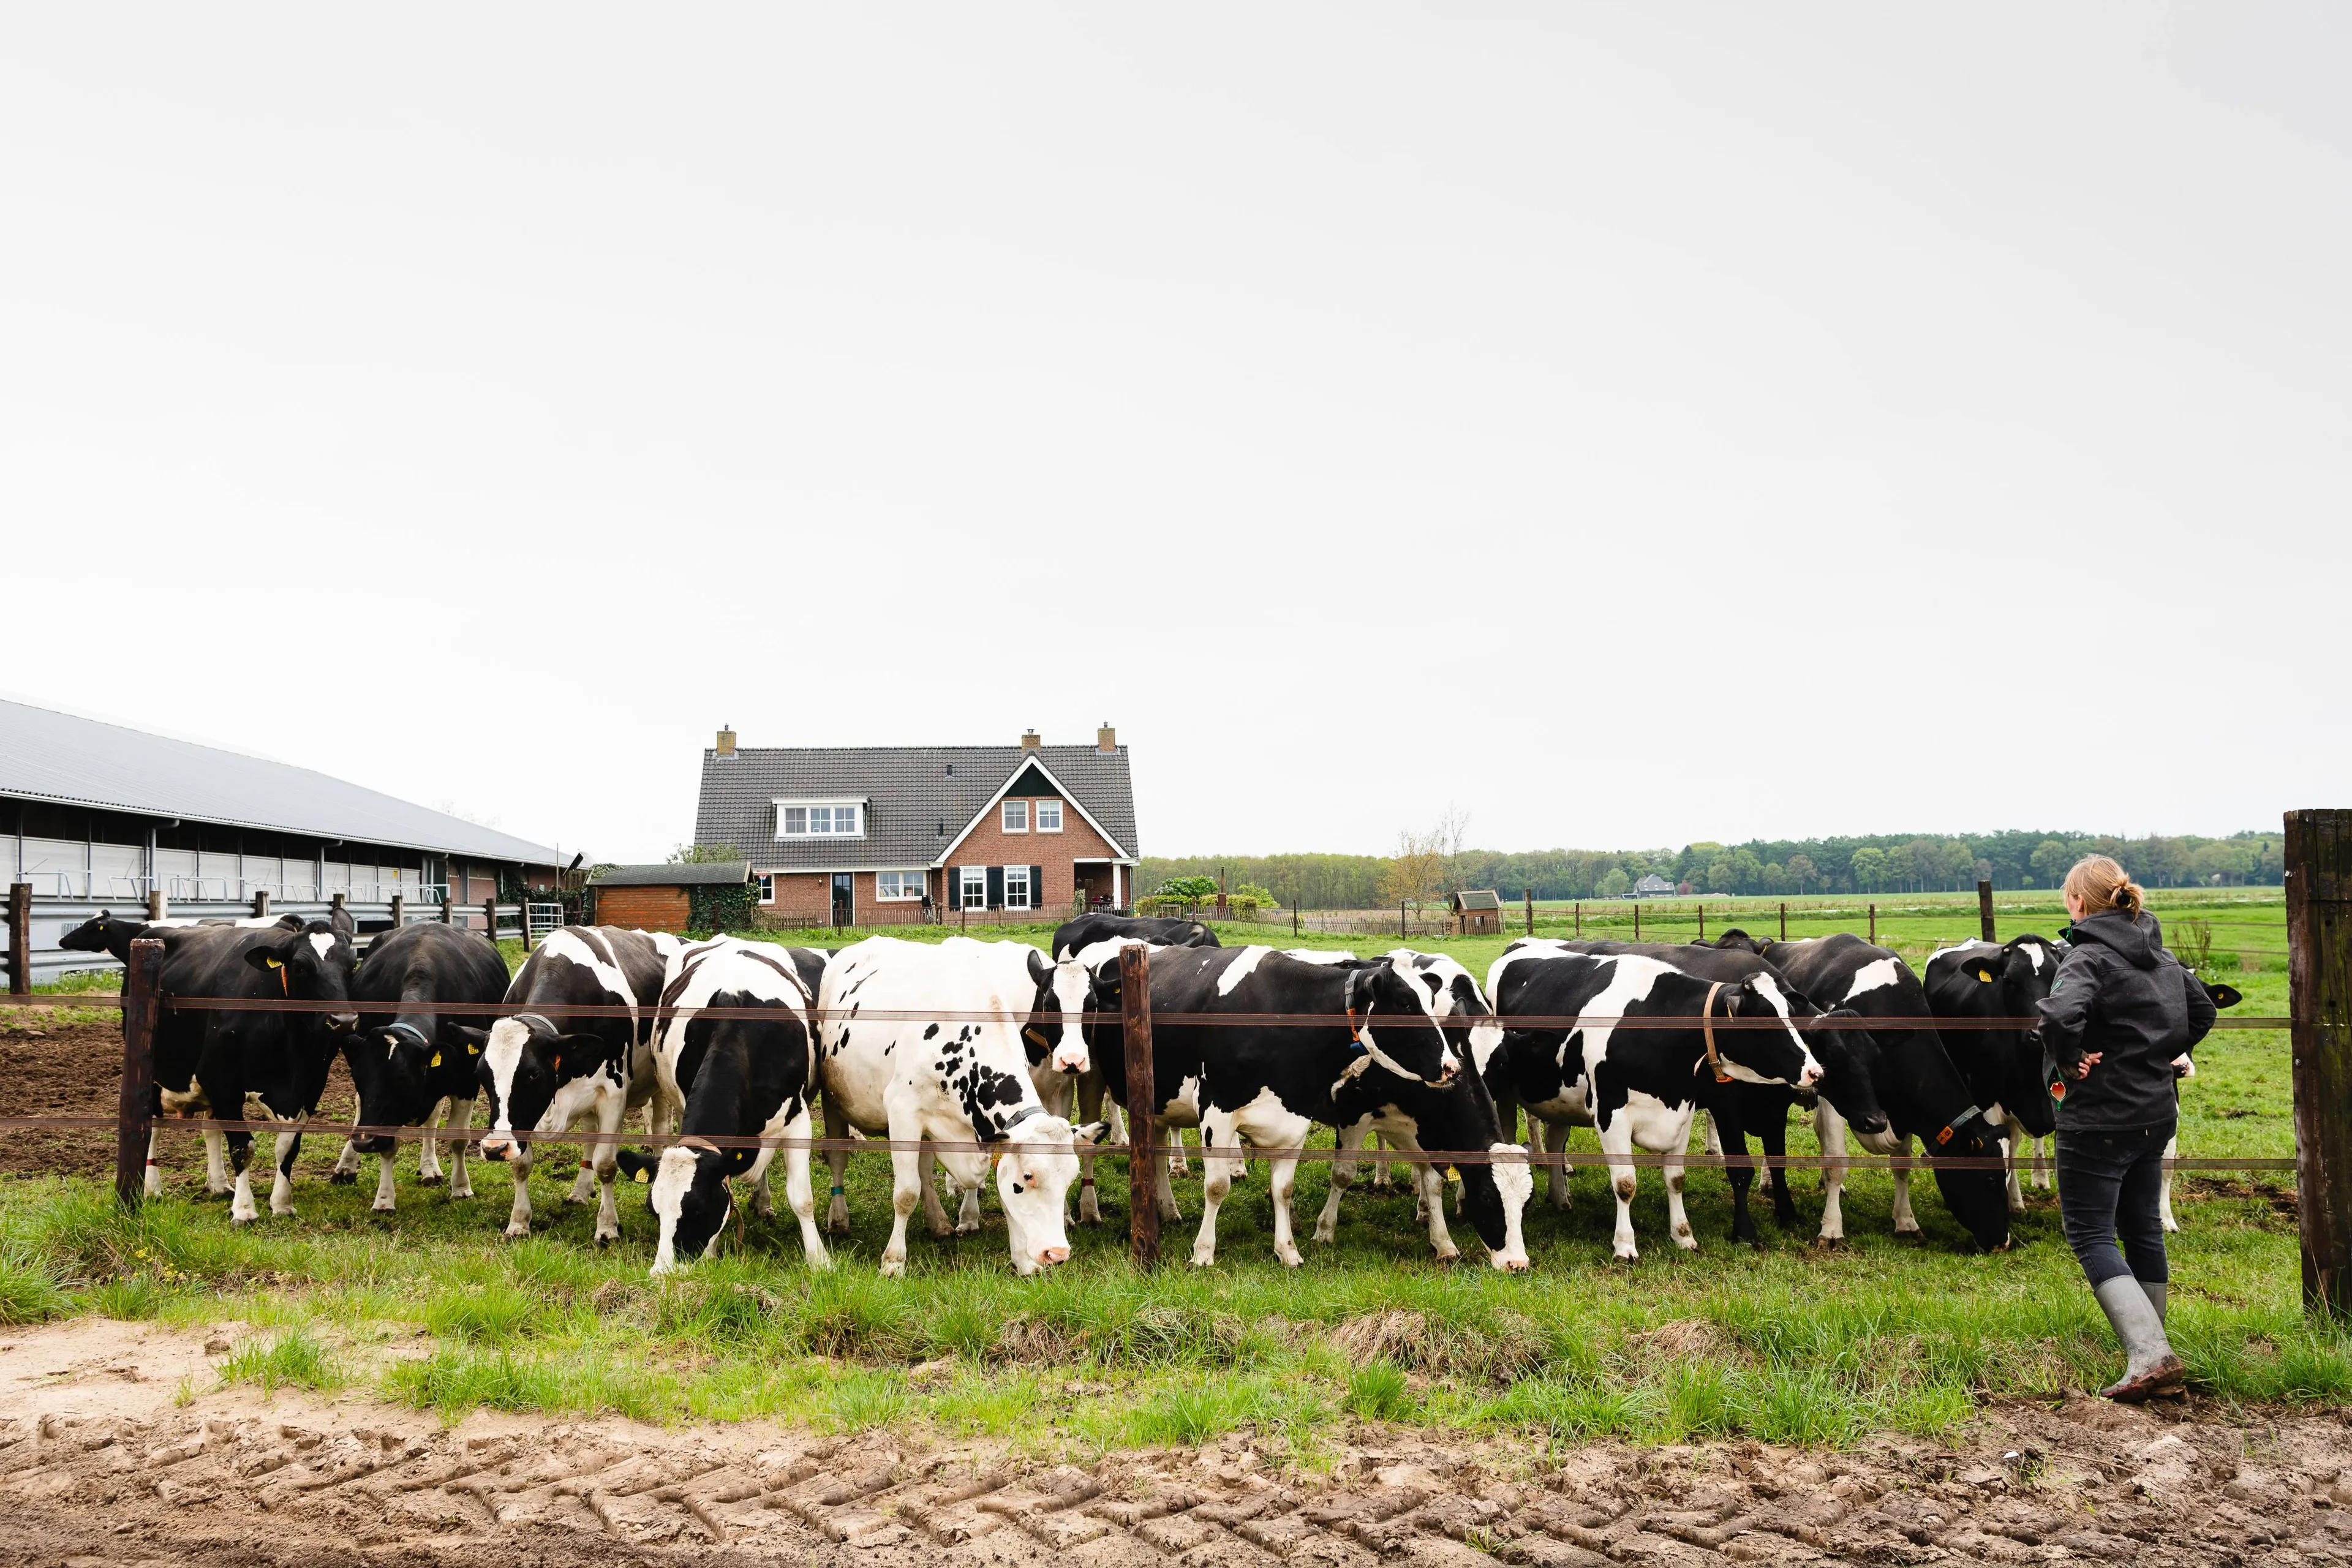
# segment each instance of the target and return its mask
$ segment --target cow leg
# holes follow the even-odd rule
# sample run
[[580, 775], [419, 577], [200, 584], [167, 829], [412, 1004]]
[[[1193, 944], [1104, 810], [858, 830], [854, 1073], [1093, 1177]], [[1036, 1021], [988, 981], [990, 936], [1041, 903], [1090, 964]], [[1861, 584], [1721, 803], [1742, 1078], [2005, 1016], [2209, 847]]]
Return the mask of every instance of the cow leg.
[[452, 1173], [448, 1194], [451, 1199], [469, 1199], [474, 1195], [466, 1161], [468, 1140], [465, 1134], [469, 1131], [475, 1100], [468, 1098], [461, 1100], [452, 1100], [450, 1123], [459, 1134], [452, 1142]]
[[160, 1196], [163, 1190], [162, 1172], [158, 1161], [159, 1121], [152, 1123], [144, 1173], [144, 1194], [150, 1197]]
[[[1428, 1237], [1437, 1260], [1449, 1263], [1459, 1259], [1458, 1247], [1452, 1242], [1444, 1216], [1444, 1190], [1447, 1183], [1443, 1170], [1432, 1163], [1422, 1163], [1408, 1166], [1408, 1176], [1417, 1186], [1425, 1213], [1420, 1215], [1426, 1225]], [[1412, 1154], [1421, 1152], [1416, 1139], [1393, 1133], [1385, 1135], [1391, 1146]]]
[[1758, 1130], [1759, 1142], [1763, 1152], [1772, 1199], [1775, 1224], [1783, 1230], [1793, 1228], [1799, 1220], [1790, 1189], [1786, 1163], [1786, 1111], [1776, 1111], [1767, 1125]]
[[434, 1130], [448, 1110], [451, 1103], [445, 1096], [429, 1110], [422, 1123], [424, 1134], [419, 1142], [418, 1180], [421, 1184], [438, 1184], [445, 1176], [438, 1155], [438, 1142]]
[[1824, 1207], [1816, 1242], [1824, 1247], [1840, 1246], [1845, 1238], [1843, 1226], [1842, 1194], [1847, 1168], [1845, 1164], [1847, 1123], [1824, 1097], [1817, 1102], [1814, 1120], [1820, 1149], [1826, 1161], [1822, 1168]]
[[1287, 1266], [1297, 1268], [1304, 1262], [1295, 1239], [1292, 1202], [1297, 1163], [1294, 1158], [1269, 1162], [1268, 1173], [1275, 1226], [1275, 1248], [1277, 1258]]
[[397, 1144], [394, 1149], [378, 1156], [378, 1184], [372, 1208], [375, 1213], [392, 1213], [396, 1211], [395, 1183], [394, 1170], [397, 1149]]
[[519, 1142], [510, 1147], [506, 1163], [509, 1169], [512, 1185], [512, 1203], [509, 1221], [504, 1233], [509, 1238], [519, 1238], [529, 1235], [531, 1217], [528, 1184], [531, 1163], [533, 1144]]
[[2051, 1153], [2043, 1152], [2045, 1146], [2054, 1153], [2054, 1133], [2046, 1140], [2028, 1139], [2028, 1144], [2032, 1152], [2032, 1185], [2046, 1190], [2054, 1189], [2053, 1167]]
[[[785, 1139], [800, 1141], [797, 1146], [788, 1142], [782, 1151], [786, 1204], [799, 1223], [806, 1263], [812, 1270], [830, 1270], [831, 1260], [816, 1222], [813, 1184], [811, 1151], [804, 1144], [811, 1135], [812, 1120], [805, 1103], [781, 1131]], [[759, 1176], [763, 1192], [769, 1184], [770, 1170], [763, 1166]]]
[[2021, 1163], [2030, 1156], [2033, 1142], [2021, 1124], [2012, 1115], [2004, 1119], [2006, 1147], [2004, 1152], [2010, 1162], [2006, 1178], [2009, 1207], [2011, 1214], [2022, 1214], [2025, 1209], [2023, 1185], [2021, 1177]]
[[[845, 1175], [849, 1156], [846, 1149], [833, 1149], [826, 1152], [825, 1157], [830, 1174], [830, 1197], [825, 1228], [837, 1235], [847, 1235], [850, 1226], [845, 1199]], [[847, 1124], [828, 1093], [822, 1101], [825, 1137], [831, 1141], [846, 1140], [848, 1133]]]
[[1171, 1135], [1165, 1145], [1170, 1150], [1166, 1163], [1171, 1173], [1177, 1175], [1190, 1176], [1190, 1165], [1181, 1129], [1171, 1129]]
[[1357, 1163], [1347, 1154], [1351, 1143], [1363, 1147], [1356, 1139], [1357, 1128], [1351, 1127], [1339, 1131], [1335, 1143], [1340, 1154], [1330, 1163], [1328, 1191], [1326, 1203], [1319, 1214], [1312, 1238], [1318, 1242], [1327, 1244], [1334, 1242], [1341, 1200], [1354, 1184]]
[[618, 1137], [626, 1120], [626, 1107], [619, 1094], [606, 1096], [600, 1105], [599, 1131], [608, 1135], [596, 1142], [592, 1152], [593, 1167], [583, 1167], [583, 1175], [592, 1168], [599, 1194], [598, 1212], [593, 1237], [597, 1247], [606, 1247], [620, 1239], [615, 1190]]
[[[2175, 1216], [2172, 1205], [2173, 1173], [2168, 1164], [2164, 1173], [2159, 1192], [2158, 1212], [2162, 1229], [2167, 1232], [2176, 1232], [2180, 1228]], [[2178, 1158], [2179, 1141], [2177, 1134], [2168, 1140], [2162, 1157], [2167, 1163]]]
[[595, 1151], [592, 1149], [581, 1161], [572, 1184], [566, 1194], [564, 1201], [568, 1204], [585, 1204], [596, 1196], [594, 1165]]
[[1191, 1258], [1195, 1267], [1211, 1267], [1215, 1263], [1216, 1223], [1220, 1205], [1231, 1190], [1230, 1168], [1235, 1162], [1216, 1152], [1221, 1147], [1233, 1147], [1236, 1140], [1228, 1116], [1221, 1111], [1205, 1111], [1201, 1123], [1203, 1182], [1203, 1216]]
[[1750, 1211], [1749, 1201], [1756, 1166], [1748, 1160], [1746, 1129], [1736, 1126], [1729, 1130], [1729, 1140], [1725, 1138], [1721, 1119], [1710, 1112], [1707, 1152], [1719, 1155], [1726, 1153], [1730, 1142], [1738, 1144], [1738, 1160], [1727, 1160], [1724, 1169], [1732, 1201], [1732, 1234], [1735, 1240], [1753, 1247], [1761, 1245]]
[[1687, 1219], [1684, 1201], [1685, 1172], [1680, 1159], [1686, 1143], [1686, 1137], [1671, 1146], [1668, 1162], [1662, 1166], [1667, 1197], [1671, 1235], [1676, 1246], [1686, 1251], [1696, 1251], [1698, 1244]]
[[[892, 1278], [905, 1272], [908, 1222], [930, 1188], [925, 1167], [929, 1154], [894, 1148], [890, 1154], [893, 1172], [893, 1227], [880, 1260], [880, 1275]], [[905, 1136], [895, 1127], [889, 1134], [894, 1142]]]
[[921, 1189], [921, 1201], [927, 1229], [934, 1237], [944, 1237], [952, 1234], [953, 1228], [947, 1217], [938, 1192], [938, 1176], [933, 1154], [927, 1143], [918, 1155], [918, 1173]]
[[[361, 1162], [361, 1158], [351, 1137], [347, 1137], [329, 1177], [331, 1184], [354, 1184]], [[354, 1129], [360, 1124], [360, 1113], [355, 1107], [352, 1123]]]
[[[1894, 1173], [1894, 1232], [1898, 1238], [1918, 1238], [1920, 1228], [1910, 1201], [1910, 1170], [1898, 1166]], [[1908, 1134], [1896, 1134], [1894, 1153], [1906, 1158], [1910, 1155], [1912, 1141]]]
[[982, 1227], [981, 1195], [982, 1185], [977, 1184], [962, 1190], [962, 1197], [955, 1230], [958, 1235], [976, 1233]]
[[774, 1212], [774, 1203], [767, 1169], [763, 1167], [751, 1184], [751, 1207], [755, 1217], [772, 1218]]
[[291, 1171], [299, 1153], [302, 1138], [302, 1129], [307, 1123], [308, 1116], [307, 1111], [294, 1119], [291, 1131], [282, 1131], [274, 1135], [275, 1155], [270, 1209], [274, 1215], [292, 1216], [296, 1212], [292, 1199]]
[[1545, 1158], [1548, 1200], [1555, 1209], [1565, 1211], [1570, 1207], [1571, 1197], [1570, 1184], [1572, 1169], [1565, 1155], [1571, 1129], [1566, 1121], [1543, 1121], [1542, 1125], [1542, 1143]]
[[[1096, 1224], [1100, 1220], [1096, 1173], [1096, 1156], [1093, 1144], [1087, 1143], [1080, 1158], [1081, 1176], [1076, 1209], [1078, 1224]], [[1090, 1071], [1078, 1079], [1074, 1091], [1079, 1112], [1078, 1121], [1081, 1125], [1100, 1120], [1108, 1087], [1100, 1073]]]
[[1630, 1126], [1622, 1111], [1612, 1119], [1609, 1126], [1598, 1129], [1603, 1161], [1609, 1172], [1612, 1190], [1616, 1202], [1616, 1219], [1612, 1240], [1612, 1253], [1617, 1261], [1633, 1262], [1639, 1258], [1630, 1210], [1637, 1190], [1637, 1168], [1630, 1159], [1633, 1144]]
[[[1171, 1170], [1175, 1167], [1171, 1160], [1155, 1160], [1154, 1184], [1157, 1205], [1162, 1221], [1175, 1222], [1181, 1219], [1181, 1210], [1173, 1192]], [[1162, 1138], [1172, 1138], [1176, 1147], [1181, 1148], [1181, 1130], [1160, 1123], [1158, 1128]]]
[[[1373, 1191], [1384, 1194], [1391, 1184], [1392, 1173], [1390, 1163], [1384, 1161], [1371, 1162], [1371, 1172], [1367, 1184]], [[1368, 1128], [1359, 1141], [1358, 1147], [1368, 1151], [1376, 1150], [1382, 1141], [1378, 1131]]]

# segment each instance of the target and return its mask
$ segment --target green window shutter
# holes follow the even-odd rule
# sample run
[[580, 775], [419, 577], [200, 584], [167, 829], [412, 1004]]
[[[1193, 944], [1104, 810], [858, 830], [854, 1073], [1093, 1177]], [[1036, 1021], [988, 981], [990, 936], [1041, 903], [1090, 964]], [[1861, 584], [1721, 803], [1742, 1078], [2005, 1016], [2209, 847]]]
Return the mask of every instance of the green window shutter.
[[987, 907], [992, 910], [1002, 909], [1003, 904], [1004, 882], [1003, 867], [990, 866], [987, 869]]
[[1043, 868], [1038, 866], [1029, 868], [1030, 879], [1030, 903], [1032, 910], [1043, 910], [1046, 904], [1043, 895]]

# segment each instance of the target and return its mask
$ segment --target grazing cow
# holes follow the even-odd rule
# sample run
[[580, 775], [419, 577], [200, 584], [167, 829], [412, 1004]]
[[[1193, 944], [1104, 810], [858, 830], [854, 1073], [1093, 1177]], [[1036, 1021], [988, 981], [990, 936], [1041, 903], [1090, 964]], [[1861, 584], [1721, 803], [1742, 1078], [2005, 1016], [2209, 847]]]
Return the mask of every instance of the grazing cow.
[[[1549, 939], [1519, 939], [1490, 967], [1487, 990], [1506, 1030], [1502, 1047], [1518, 1099], [1534, 1117], [1557, 1126], [1578, 1122], [1596, 1126], [1618, 1205], [1613, 1254], [1626, 1262], [1637, 1257], [1630, 1210], [1637, 1181], [1631, 1153], [1635, 1146], [1667, 1156], [1664, 1169], [1673, 1240], [1685, 1251], [1697, 1247], [1683, 1205], [1684, 1170], [1680, 1163], [1701, 1096], [1700, 1077], [1811, 1088], [1821, 1081], [1822, 1068], [1796, 1028], [1786, 991], [1768, 970], [1730, 981], [1709, 981], [1686, 963], [1635, 953], [1584, 953]], [[1715, 1030], [1706, 1026], [1619, 1027], [1621, 1017], [1712, 1019], [1773, 1020], [1777, 1027]], [[1572, 1018], [1573, 1026], [1514, 1024], [1513, 1019]]]
[[[653, 1273], [658, 1276], [712, 1250], [734, 1201], [729, 1179], [740, 1175], [752, 1183], [756, 1210], [771, 1213], [767, 1178], [777, 1147], [723, 1147], [707, 1142], [714, 1136], [809, 1139], [814, 1082], [810, 1012], [816, 995], [807, 975], [822, 980], [825, 955], [820, 952], [723, 939], [685, 949], [670, 960], [660, 1001], [664, 1009], [675, 1009], [661, 1027], [655, 1055], [665, 1094], [680, 1106], [681, 1142], [662, 1152], [651, 1180], [650, 1205], [660, 1226]], [[804, 1143], [783, 1149], [786, 1201], [800, 1223], [810, 1268], [828, 1268], [831, 1262], [816, 1228], [809, 1147]], [[756, 1017], [709, 1017], [710, 1008], [757, 1011]]]
[[[1876, 1052], [1872, 1076], [1892, 1134], [1885, 1146], [1866, 1137], [1862, 1141], [1875, 1152], [1908, 1152], [1913, 1137], [1922, 1141], [1948, 1209], [1981, 1247], [1996, 1251], [2009, 1245], [2009, 1222], [2003, 1173], [1994, 1169], [1954, 1169], [1942, 1162], [2000, 1157], [2000, 1128], [1982, 1110], [1937, 1030], [1927, 1024], [1893, 1021], [1926, 1019], [1931, 1015], [1923, 985], [1898, 954], [1846, 932], [1817, 938], [1756, 944], [1763, 958], [1818, 1004], [1890, 1022], [1869, 1029]], [[1845, 1167], [1832, 1164], [1824, 1169], [1825, 1206], [1820, 1239], [1826, 1245], [1843, 1239], [1839, 1200]], [[1898, 1238], [1920, 1234], [1909, 1197], [1910, 1172], [1894, 1171], [1894, 1230]], [[1816, 1121], [1822, 1152], [1833, 1161], [1844, 1155], [1843, 1129], [1832, 1116]]]
[[[1593, 953], [1636, 953], [1660, 959], [1711, 981], [1736, 982], [1766, 973], [1778, 981], [1790, 1016], [1822, 1067], [1816, 1092], [1707, 1075], [1700, 1086], [1700, 1104], [1709, 1112], [1709, 1152], [1737, 1152], [1742, 1159], [1725, 1167], [1733, 1202], [1733, 1237], [1753, 1246], [1760, 1242], [1748, 1206], [1756, 1168], [1746, 1162], [1748, 1137], [1753, 1133], [1764, 1153], [1776, 1224], [1786, 1230], [1798, 1223], [1785, 1168], [1787, 1111], [1801, 1104], [1815, 1120], [1817, 1134], [1832, 1130], [1842, 1153], [1845, 1128], [1852, 1125], [1867, 1147], [1884, 1152], [1893, 1150], [1893, 1137], [1876, 1091], [1877, 1047], [1868, 1033], [1843, 1026], [1857, 1016], [1848, 1009], [1825, 1010], [1784, 973], [1760, 957], [1745, 933], [1733, 931], [1716, 943], [1646, 944], [1571, 941], [1564, 944], [1571, 951]], [[1841, 1202], [1843, 1167], [1825, 1171], [1822, 1234], [1832, 1244], [1843, 1237]]]
[[[1410, 965], [1392, 959], [1329, 965], [1301, 962], [1267, 947], [1154, 952], [1150, 977], [1155, 1106], [1127, 1105], [1130, 1115], [1151, 1114], [1157, 1126], [1198, 1125], [1204, 1165], [1204, 1210], [1192, 1260], [1200, 1267], [1214, 1263], [1216, 1217], [1240, 1150], [1300, 1148], [1318, 1123], [1338, 1129], [1343, 1143], [1375, 1129], [1401, 1149], [1481, 1149], [1505, 1158], [1464, 1168], [1465, 1205], [1496, 1268], [1527, 1267], [1520, 1221], [1530, 1184], [1524, 1149], [1504, 1142], [1491, 1099], [1450, 1035], [1475, 1027], [1466, 1020], [1453, 1026], [1435, 1011], [1433, 991]], [[1096, 970], [1101, 1014], [1095, 1047], [1114, 1097], [1128, 1101], [1123, 1032], [1117, 1021], [1119, 981], [1115, 963]], [[1297, 1161], [1269, 1155], [1276, 1258], [1298, 1266], [1290, 1205]], [[1331, 1022], [1225, 1026], [1185, 1021], [1183, 1015], [1316, 1015]], [[1432, 1220], [1432, 1242], [1441, 1257], [1456, 1256], [1444, 1232], [1433, 1171], [1423, 1166], [1422, 1189]], [[1163, 1173], [1159, 1198], [1163, 1215], [1180, 1218]]]
[[[159, 1110], [169, 1114], [240, 1119], [250, 1095], [289, 1130], [278, 1134], [270, 1212], [292, 1215], [290, 1174], [303, 1128], [315, 1111], [331, 1068], [337, 1038], [356, 1024], [348, 995], [354, 958], [348, 931], [317, 920], [293, 928], [274, 921], [256, 929], [225, 926], [169, 927], [152, 931], [166, 943], [161, 989], [166, 1004], [157, 1023], [154, 1057]], [[251, 1132], [237, 1130], [225, 1134], [227, 1173], [215, 1165], [215, 1146], [208, 1136], [208, 1191], [232, 1190], [231, 1220], [243, 1225], [259, 1217], [250, 1184]], [[170, 1006], [178, 998], [324, 1002], [333, 1012], [195, 1010]], [[161, 1191], [151, 1138], [148, 1190]]]
[[[480, 1145], [484, 1158], [510, 1163], [514, 1199], [505, 1235], [516, 1238], [529, 1234], [531, 1213], [527, 1184], [534, 1151], [517, 1131], [559, 1132], [587, 1123], [603, 1134], [565, 1201], [585, 1202], [593, 1187], [600, 1196], [594, 1239], [601, 1247], [619, 1237], [614, 1184], [618, 1166], [616, 1139], [628, 1110], [645, 1107], [648, 1131], [658, 1131], [667, 1106], [652, 1058], [654, 1013], [666, 975], [662, 946], [645, 932], [617, 928], [565, 926], [547, 935], [507, 987], [504, 1002], [519, 1010], [483, 1031], [460, 1031], [483, 1047], [477, 1060], [478, 1082], [488, 1100], [491, 1124]], [[568, 1018], [561, 1026], [532, 1008], [584, 1005], [618, 1006], [623, 1016]]]
[[1122, 916], [1099, 913], [1083, 915], [1060, 926], [1054, 935], [1051, 951], [1056, 960], [1075, 958], [1081, 951], [1103, 942], [1125, 939], [1155, 946], [1216, 947], [1221, 944], [1210, 927], [1195, 921]]
[[[476, 1065], [487, 1019], [476, 1013], [443, 1015], [436, 1003], [498, 1004], [509, 983], [504, 959], [485, 934], [455, 925], [422, 921], [383, 933], [374, 940], [352, 980], [351, 993], [360, 1014], [358, 1031], [344, 1040], [343, 1052], [357, 1091], [359, 1126], [429, 1126], [446, 1110], [454, 1131], [451, 1199], [472, 1197], [464, 1130], [469, 1124], [478, 1083]], [[395, 1210], [395, 1139], [377, 1134], [347, 1142], [344, 1154], [354, 1169], [362, 1153], [379, 1156], [379, 1182], [373, 1206], [375, 1213]], [[442, 1179], [434, 1138], [421, 1140], [418, 1180], [429, 1184]]]
[[[2042, 1075], [2042, 1048], [2039, 1026], [1953, 1027], [1940, 1031], [1948, 1051], [1968, 1082], [1971, 1096], [1995, 1127], [2005, 1129], [2011, 1166], [2007, 1178], [2008, 1205], [2013, 1213], [2024, 1210], [2023, 1184], [2017, 1162], [2032, 1155], [2034, 1184], [2051, 1186], [2051, 1173], [2045, 1159], [2033, 1152], [2036, 1140], [2054, 1137], [2055, 1110]], [[1975, 939], [1932, 953], [1924, 971], [1925, 994], [1933, 1016], [1958, 1024], [1994, 1018], [2035, 1018], [2037, 1004], [2047, 996], [2056, 975], [2058, 949], [2049, 939], [2026, 933], [2000, 945]]]
[[[937, 1160], [960, 1192], [978, 1189], [993, 1162], [1013, 1264], [1024, 1276], [1067, 1260], [1065, 1201], [1079, 1169], [1074, 1141], [1093, 1141], [1100, 1128], [1077, 1128], [1046, 1108], [1032, 1080], [1022, 1030], [1038, 1010], [1038, 983], [1014, 945], [963, 942], [929, 944], [877, 936], [842, 949], [826, 966], [822, 988], [819, 1061], [828, 1137], [853, 1128], [910, 1146], [892, 1151], [895, 1222], [880, 1262], [885, 1277], [905, 1270], [907, 1222], [919, 1203], [934, 1235], [949, 1230], [934, 1188], [924, 1178], [924, 1142], [1004, 1145], [1001, 1156], [963, 1149], [938, 1152]], [[1076, 1071], [1086, 1065], [1086, 1042], [1081, 1033], [1052, 1047], [1059, 1071]], [[836, 1151], [828, 1157], [837, 1192], [848, 1156]], [[866, 1010], [908, 1017], [857, 1016]]]

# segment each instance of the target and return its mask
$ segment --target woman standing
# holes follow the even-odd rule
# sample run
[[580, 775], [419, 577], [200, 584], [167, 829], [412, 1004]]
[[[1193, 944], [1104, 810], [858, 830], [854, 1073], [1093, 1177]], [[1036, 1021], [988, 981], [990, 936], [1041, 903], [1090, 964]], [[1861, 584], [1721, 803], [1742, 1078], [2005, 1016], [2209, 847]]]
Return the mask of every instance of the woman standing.
[[2057, 1168], [2065, 1235], [2129, 1358], [2124, 1376], [2102, 1394], [2128, 1404], [2182, 1392], [2184, 1370], [2163, 1330], [2168, 1274], [2158, 1207], [2163, 1178], [2162, 1157], [2178, 1119], [2175, 1062], [2206, 1036], [2217, 1016], [2214, 1005], [2193, 973], [2164, 951], [2159, 923], [2143, 909], [2143, 890], [2107, 856], [2079, 860], [2065, 879], [2063, 897], [2074, 923], [2062, 933], [2069, 942], [2049, 996], [2039, 1004], [2047, 1080], [2057, 1108]]

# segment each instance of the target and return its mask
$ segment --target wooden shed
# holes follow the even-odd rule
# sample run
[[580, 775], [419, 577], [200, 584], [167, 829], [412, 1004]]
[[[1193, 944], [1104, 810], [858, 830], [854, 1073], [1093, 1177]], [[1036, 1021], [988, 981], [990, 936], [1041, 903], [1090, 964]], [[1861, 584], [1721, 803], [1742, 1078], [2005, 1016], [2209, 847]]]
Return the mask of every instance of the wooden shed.
[[1459, 890], [1451, 896], [1450, 905], [1454, 935], [1499, 935], [1503, 929], [1500, 900], [1496, 890]]
[[693, 907], [692, 888], [743, 885], [751, 879], [749, 860], [720, 862], [604, 867], [591, 879], [597, 923], [642, 930], [684, 933], [690, 928]]

